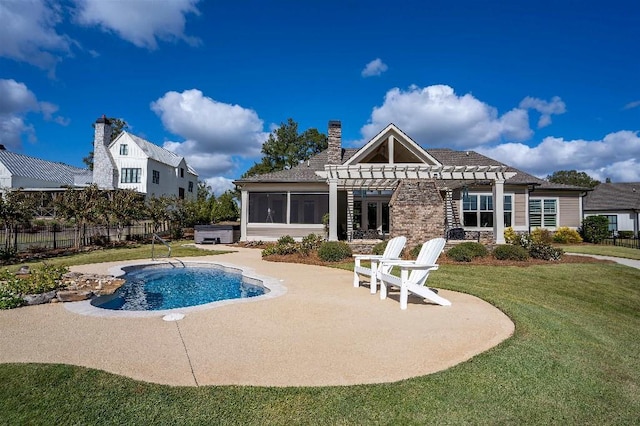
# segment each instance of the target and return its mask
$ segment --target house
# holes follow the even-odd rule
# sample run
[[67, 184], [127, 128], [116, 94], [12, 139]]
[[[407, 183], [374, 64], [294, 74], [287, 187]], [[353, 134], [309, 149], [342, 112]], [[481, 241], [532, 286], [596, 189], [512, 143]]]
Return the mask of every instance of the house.
[[621, 231], [631, 231], [637, 238], [639, 235], [640, 211], [640, 182], [631, 182], [629, 183], [602, 183], [597, 186], [588, 195], [584, 197], [584, 216], [602, 215], [607, 217], [609, 221], [609, 229], [614, 235]]
[[409, 244], [417, 244], [434, 237], [474, 233], [485, 242], [504, 243], [504, 228], [511, 226], [517, 231], [529, 231], [537, 226], [553, 230], [563, 226], [574, 228], [580, 227], [585, 188], [550, 183], [475, 152], [444, 149], [424, 149], [394, 124], [390, 124], [359, 149], [341, 148], [341, 122], [329, 121], [328, 149], [290, 169], [241, 179], [234, 182], [241, 191], [241, 241], [273, 241], [285, 234], [299, 239], [311, 233], [324, 234], [323, 216], [329, 213], [328, 240], [348, 240], [381, 235], [406, 235]]
[[92, 183], [92, 175], [90, 171], [58, 162], [53, 162], [29, 156], [8, 151], [0, 144], [0, 189], [24, 188], [30, 190], [45, 190], [49, 191], [66, 187], [85, 187]]
[[125, 131], [121, 132], [115, 140], [111, 141], [111, 123], [104, 115], [95, 122], [93, 182], [103, 189], [132, 189], [150, 196], [174, 196], [184, 199], [195, 199], [197, 195], [197, 184], [198, 176], [195, 170], [187, 164], [185, 158], [173, 153], [146, 140]]

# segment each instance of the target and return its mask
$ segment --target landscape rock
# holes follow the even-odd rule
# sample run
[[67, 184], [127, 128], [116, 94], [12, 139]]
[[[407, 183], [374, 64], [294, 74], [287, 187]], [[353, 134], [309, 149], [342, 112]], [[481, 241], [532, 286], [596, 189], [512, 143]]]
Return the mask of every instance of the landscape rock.
[[23, 297], [24, 300], [27, 305], [36, 305], [45, 303], [49, 303], [51, 301], [56, 298], [56, 291], [54, 290], [49, 292], [38, 294], [31, 295], [27, 295]]
[[90, 290], [61, 290], [57, 292], [57, 297], [59, 301], [64, 302], [72, 302], [86, 300], [91, 298], [94, 293]]

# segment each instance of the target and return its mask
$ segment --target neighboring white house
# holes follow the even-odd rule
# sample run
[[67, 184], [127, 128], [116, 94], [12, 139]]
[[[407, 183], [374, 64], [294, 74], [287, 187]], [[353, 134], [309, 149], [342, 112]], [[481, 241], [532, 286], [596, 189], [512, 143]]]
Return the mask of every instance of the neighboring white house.
[[584, 217], [597, 215], [606, 216], [609, 222], [609, 229], [614, 235], [621, 231], [631, 231], [636, 236], [640, 235], [640, 182], [627, 182], [623, 183], [602, 183], [595, 187], [584, 199]]
[[24, 188], [30, 190], [50, 190], [65, 187], [85, 187], [92, 183], [92, 174], [89, 170], [79, 168], [62, 163], [48, 161], [8, 151], [0, 144], [0, 189]]
[[175, 196], [186, 199], [195, 199], [197, 195], [197, 184], [198, 176], [195, 170], [189, 166], [184, 158], [137, 136], [124, 131], [111, 143], [111, 127], [109, 121], [104, 116], [95, 122], [93, 183], [104, 189], [132, 189], [150, 196]]

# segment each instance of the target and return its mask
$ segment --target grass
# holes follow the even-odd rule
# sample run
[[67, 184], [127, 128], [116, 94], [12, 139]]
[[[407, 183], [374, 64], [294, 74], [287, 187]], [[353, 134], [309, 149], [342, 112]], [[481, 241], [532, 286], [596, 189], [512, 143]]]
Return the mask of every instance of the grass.
[[[107, 262], [141, 259], [151, 259], [151, 244], [142, 244], [134, 247], [126, 246], [93, 251], [47, 259], [45, 260], [46, 264], [58, 266], [62, 265], [67, 266]], [[200, 249], [192, 245], [194, 241], [188, 240], [170, 242], [172, 249], [172, 257], [176, 258], [221, 254], [229, 251], [216, 251]], [[167, 257], [168, 249], [161, 244], [155, 244], [154, 251], [157, 258]], [[10, 271], [14, 272], [24, 265], [28, 265], [32, 266], [43, 262], [41, 261], [34, 261], [34, 262], [15, 264], [7, 267]]]
[[620, 257], [638, 260], [640, 260], [640, 250], [631, 248], [607, 245], [581, 244], [579, 245], [560, 245], [559, 247], [568, 252], [588, 254], [595, 254], [600, 255]]
[[640, 270], [612, 264], [553, 264], [527, 268], [459, 265], [444, 265], [430, 277], [430, 285], [473, 294], [495, 304], [515, 321], [515, 336], [496, 347], [444, 372], [389, 384], [312, 388], [278, 388], [233, 386], [173, 387], [145, 383], [99, 371], [65, 365], [5, 364], [0, 367], [0, 423], [13, 424], [316, 424], [637, 424], [640, 414], [640, 340], [638, 336], [640, 325]]

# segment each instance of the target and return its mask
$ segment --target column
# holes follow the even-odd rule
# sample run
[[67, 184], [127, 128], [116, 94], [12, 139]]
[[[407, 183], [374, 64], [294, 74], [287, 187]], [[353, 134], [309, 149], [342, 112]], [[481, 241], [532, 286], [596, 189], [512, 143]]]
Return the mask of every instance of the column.
[[505, 244], [504, 233], [504, 179], [496, 179], [493, 184], [493, 188], [494, 226], [493, 225], [494, 240], [496, 244]]
[[353, 231], [353, 219], [354, 199], [353, 190], [349, 190], [347, 193], [347, 236], [350, 241], [352, 239]]
[[241, 214], [240, 218], [241, 226], [241, 236], [240, 241], [247, 241], [247, 233], [248, 211], [248, 191], [242, 189], [241, 194]]
[[338, 185], [337, 179], [329, 179], [329, 184], [329, 241], [338, 241], [337, 230], [337, 222], [338, 210], [337, 206], [338, 204], [337, 183]]

